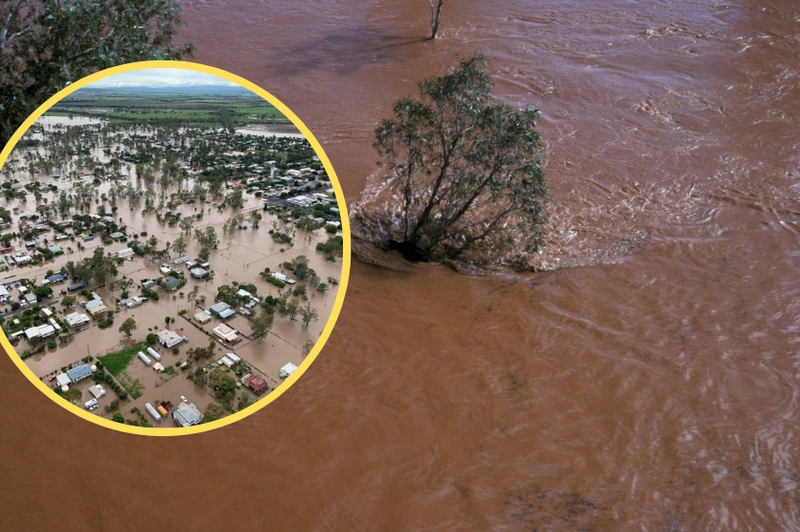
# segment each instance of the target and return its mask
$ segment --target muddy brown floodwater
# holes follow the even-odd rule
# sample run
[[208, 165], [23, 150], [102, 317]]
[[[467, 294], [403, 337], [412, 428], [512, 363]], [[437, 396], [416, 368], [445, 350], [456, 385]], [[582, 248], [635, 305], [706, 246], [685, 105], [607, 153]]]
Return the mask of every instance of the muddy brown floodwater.
[[355, 262], [341, 318], [320, 358], [287, 394], [243, 422], [196, 437], [157, 439], [138, 438], [88, 426], [38, 394], [8, 360], [2, 362], [4, 489], [1, 515], [11, 529], [137, 529], [154, 524], [186, 530], [270, 528], [292, 530], [593, 530], [799, 530], [800, 254], [800, 127], [800, 7], [794, 1], [468, 1], [445, 3], [440, 39], [426, 42], [427, 2], [308, 2], [190, 0], [182, 2], [186, 24], [178, 36], [197, 45], [195, 60], [232, 71], [265, 87], [303, 119], [329, 154], [351, 205], [375, 168], [370, 133], [396, 97], [413, 91], [416, 79], [441, 72], [475, 50], [487, 54], [499, 98], [512, 104], [534, 104], [542, 110], [552, 221], [542, 263], [557, 268], [545, 273], [486, 277], [466, 276], [432, 265], [407, 265], [394, 259], [383, 269]]

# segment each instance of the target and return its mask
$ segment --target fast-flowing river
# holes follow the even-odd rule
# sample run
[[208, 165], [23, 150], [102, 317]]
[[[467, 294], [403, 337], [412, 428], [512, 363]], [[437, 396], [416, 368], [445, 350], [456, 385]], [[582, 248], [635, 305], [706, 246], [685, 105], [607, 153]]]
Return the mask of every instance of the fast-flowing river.
[[37, 392], [8, 361], [2, 363], [6, 485], [4, 518], [21, 527], [45, 504], [35, 523], [52, 528], [137, 530], [154, 520], [177, 529], [602, 531], [799, 530], [800, 449], [800, 52], [800, 5], [791, 0], [581, 1], [451, 1], [444, 4], [440, 38], [428, 42], [428, 2], [186, 0], [179, 38], [196, 44], [195, 61], [224, 68], [260, 84], [290, 107], [311, 128], [331, 158], [351, 205], [375, 169], [371, 132], [398, 96], [416, 91], [416, 80], [443, 72], [477, 50], [486, 54], [499, 100], [541, 108], [551, 222], [542, 262], [555, 269], [535, 275], [465, 276], [435, 265], [409, 265], [392, 258], [386, 268], [355, 262], [342, 314], [325, 350], [303, 378], [274, 404], [238, 424], [200, 436], [163, 440], [114, 434], [67, 414]]

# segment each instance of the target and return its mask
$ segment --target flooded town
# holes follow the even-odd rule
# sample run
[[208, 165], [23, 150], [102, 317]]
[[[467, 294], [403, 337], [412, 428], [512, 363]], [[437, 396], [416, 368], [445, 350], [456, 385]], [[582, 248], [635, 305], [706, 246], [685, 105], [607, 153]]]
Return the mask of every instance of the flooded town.
[[26, 132], [2, 168], [0, 211], [0, 312], [3, 332], [30, 370], [61, 397], [98, 416], [134, 426], [185, 427], [213, 421], [245, 409], [274, 391], [302, 364], [328, 322], [341, 281], [343, 246], [341, 218], [333, 185], [315, 150], [291, 122], [267, 102], [246, 90], [150, 91], [81, 89], [52, 108]]

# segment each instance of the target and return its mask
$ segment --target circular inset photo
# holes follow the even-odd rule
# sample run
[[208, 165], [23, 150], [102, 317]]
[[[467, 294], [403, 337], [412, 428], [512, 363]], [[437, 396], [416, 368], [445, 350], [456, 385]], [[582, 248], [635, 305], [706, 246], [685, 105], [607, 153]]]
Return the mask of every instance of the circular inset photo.
[[99, 72], [65, 88], [34, 113], [15, 134], [0, 156], [2, 198], [0, 202], [0, 305], [3, 348], [27, 377], [52, 400], [87, 420], [115, 430], [146, 435], [190, 434], [217, 428], [246, 417], [277, 398], [297, 380], [317, 356], [331, 332], [343, 302], [350, 266], [350, 234], [344, 197], [329, 160], [309, 130], [287, 107], [261, 88], [227, 72], [193, 63], [166, 61], [129, 64]]

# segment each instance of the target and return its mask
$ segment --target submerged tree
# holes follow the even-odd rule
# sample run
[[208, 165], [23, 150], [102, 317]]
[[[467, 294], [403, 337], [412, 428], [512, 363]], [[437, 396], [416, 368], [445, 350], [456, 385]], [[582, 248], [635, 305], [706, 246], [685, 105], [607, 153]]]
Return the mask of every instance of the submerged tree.
[[272, 327], [274, 320], [274, 315], [267, 312], [264, 312], [256, 317], [253, 321], [252, 328], [252, 339], [264, 338]]
[[361, 209], [360, 216], [363, 222], [375, 224], [375, 205], [381, 205], [377, 218], [379, 236], [374, 237], [382, 247], [400, 250], [408, 259], [428, 261], [454, 260], [476, 264], [500, 263], [521, 264], [527, 254], [537, 251], [543, 243], [544, 208], [548, 195], [539, 160], [540, 137], [534, 130], [539, 114], [535, 108], [518, 110], [491, 100], [492, 81], [482, 68], [487, 62], [482, 55], [475, 55], [447, 74], [419, 82], [419, 98], [405, 97], [395, 102], [393, 118], [383, 119], [375, 132], [374, 146], [383, 159], [379, 164], [383, 172], [383, 187], [370, 207]]
[[104, 248], [99, 247], [94, 250], [93, 256], [84, 259], [76, 264], [72, 261], [67, 262], [65, 268], [72, 279], [77, 282], [89, 282], [94, 279], [98, 284], [103, 285], [118, 274], [118, 270], [117, 265], [113, 257], [105, 254]]
[[431, 12], [431, 35], [430, 39], [435, 39], [439, 28], [441, 12], [442, 7], [444, 3], [444, 0], [429, 0]]
[[172, 250], [178, 255], [182, 256], [186, 252], [187, 248], [187, 244], [186, 239], [182, 233], [177, 240], [175, 240], [172, 246]]
[[300, 308], [300, 312], [303, 324], [307, 326], [313, 321], [317, 321], [319, 316], [317, 310], [312, 307], [310, 302], [307, 302], [306, 305]]
[[177, 59], [191, 52], [191, 46], [176, 47], [171, 44], [176, 25], [180, 23], [178, 2], [174, 0], [108, 0], [101, 2], [90, 0], [7, 0], [0, 3], [0, 111], [0, 145], [4, 145], [26, 117], [48, 98], [67, 85], [97, 70], [134, 61], [164, 59]]
[[224, 417], [226, 413], [223, 407], [217, 403], [212, 403], [208, 405], [202, 419], [202, 423], [209, 423], [215, 421]]
[[126, 338], [130, 338], [134, 330], [138, 329], [137, 328], [135, 319], [132, 317], [125, 320], [118, 330], [126, 336]]

